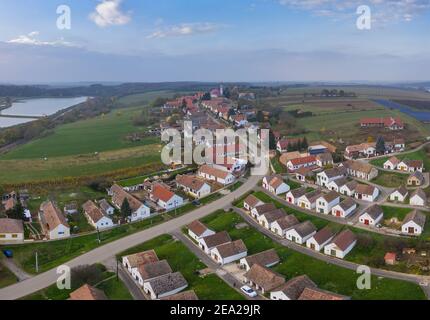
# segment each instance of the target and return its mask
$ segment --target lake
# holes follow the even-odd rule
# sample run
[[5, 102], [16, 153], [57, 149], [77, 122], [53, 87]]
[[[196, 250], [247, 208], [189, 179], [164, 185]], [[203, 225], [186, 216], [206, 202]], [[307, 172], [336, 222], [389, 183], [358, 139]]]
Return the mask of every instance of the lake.
[[[81, 103], [86, 101], [88, 97], [76, 97], [74, 98], [44, 98], [21, 100], [13, 103], [11, 107], [0, 111], [0, 114], [4, 115], [23, 116], [48, 116], [54, 114], [59, 111]], [[28, 122], [33, 121], [33, 119], [14, 118], [8, 118], [0, 117], [0, 128], [8, 127]]]
[[418, 110], [416, 110], [404, 105], [402, 105], [392, 101], [381, 99], [375, 99], [373, 101], [387, 108], [394, 109], [398, 110], [418, 120], [424, 122], [430, 122], [430, 112]]

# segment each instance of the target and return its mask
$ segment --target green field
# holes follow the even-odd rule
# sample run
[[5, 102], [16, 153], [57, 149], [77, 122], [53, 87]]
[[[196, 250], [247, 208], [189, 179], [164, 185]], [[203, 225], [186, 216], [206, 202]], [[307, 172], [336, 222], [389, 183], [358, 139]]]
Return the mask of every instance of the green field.
[[425, 300], [425, 295], [419, 286], [411, 283], [383, 278], [372, 277], [372, 290], [361, 290], [357, 289], [356, 283], [358, 275], [353, 271], [332, 265], [291, 250], [277, 244], [251, 227], [239, 229], [236, 228], [236, 225], [244, 222], [242, 218], [233, 212], [228, 212], [220, 211], [202, 220], [210, 228], [216, 231], [228, 231], [233, 240], [241, 239], [245, 242], [250, 254], [256, 253], [273, 248], [275, 248], [281, 259], [281, 263], [274, 268], [274, 270], [284, 275], [287, 280], [300, 275], [307, 274], [320, 288], [352, 297], [352, 299], [361, 300]]
[[17, 279], [15, 275], [8, 269], [1, 264], [1, 261], [0, 263], [0, 288], [6, 287], [13, 284], [17, 282]]
[[406, 186], [408, 177], [408, 174], [403, 174], [395, 172], [392, 172], [380, 171], [377, 178], [373, 179], [372, 183], [382, 186], [390, 188], [397, 188], [401, 186]]
[[119, 260], [123, 256], [147, 250], [154, 249], [160, 259], [164, 259], [168, 261], [174, 272], [178, 271], [182, 273], [190, 286], [185, 290], [194, 290], [200, 300], [243, 300], [243, 296], [229, 286], [221, 279], [217, 275], [213, 274], [203, 277], [201, 277], [195, 273], [207, 267], [190, 251], [180, 242], [175, 240], [169, 235], [163, 235], [124, 252], [117, 256]]

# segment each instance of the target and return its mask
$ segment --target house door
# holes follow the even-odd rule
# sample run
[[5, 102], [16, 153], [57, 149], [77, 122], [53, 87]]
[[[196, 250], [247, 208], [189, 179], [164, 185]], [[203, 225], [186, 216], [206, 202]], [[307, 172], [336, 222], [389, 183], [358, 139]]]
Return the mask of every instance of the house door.
[[289, 196], [288, 201], [289, 203], [293, 203], [293, 199], [290, 197]]
[[331, 250], [331, 254], [332, 256], [336, 256], [336, 251], [335, 250]]
[[408, 229], [408, 233], [410, 234], [414, 234], [415, 233], [415, 229], [413, 227], [409, 227]]
[[313, 250], [317, 249], [315, 248], [315, 244], [311, 244], [310, 248]]
[[292, 236], [292, 241], [295, 242], [296, 242], [296, 237], [294, 236]]
[[306, 208], [306, 204], [302, 202], [300, 206], [303, 208]]
[[362, 195], [360, 194], [358, 194], [358, 199], [361, 200], [362, 199]]
[[369, 220], [366, 220], [365, 219], [364, 224], [368, 226], [369, 224], [370, 226], [370, 224]]
[[341, 217], [342, 215], [341, 211], [337, 210], [339, 211], [336, 211], [336, 215], [337, 217]]

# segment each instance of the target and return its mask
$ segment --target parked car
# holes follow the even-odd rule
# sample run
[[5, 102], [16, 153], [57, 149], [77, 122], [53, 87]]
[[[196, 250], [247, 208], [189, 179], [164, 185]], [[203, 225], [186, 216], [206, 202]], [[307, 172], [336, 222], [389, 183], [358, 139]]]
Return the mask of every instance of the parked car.
[[4, 254], [6, 258], [13, 258], [13, 251], [11, 250], [3, 250], [3, 254]]
[[257, 292], [253, 290], [253, 289], [248, 286], [243, 286], [242, 288], [241, 286], [241, 291], [248, 296], [252, 298], [256, 297], [258, 296]]

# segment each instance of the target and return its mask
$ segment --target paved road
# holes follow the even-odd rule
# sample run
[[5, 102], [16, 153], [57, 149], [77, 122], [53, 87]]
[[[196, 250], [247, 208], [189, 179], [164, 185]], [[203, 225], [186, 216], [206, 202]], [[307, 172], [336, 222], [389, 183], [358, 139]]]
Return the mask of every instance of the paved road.
[[[242, 186], [230, 194], [218, 200], [182, 216], [151, 228], [131, 235], [105, 245], [78, 257], [66, 263], [71, 268], [82, 265], [89, 265], [103, 261], [130, 248], [164, 234], [169, 233], [179, 228], [188, 224], [197, 219], [201, 219], [217, 210], [227, 207], [233, 202], [244, 194], [254, 189], [262, 177], [258, 176], [252, 176]], [[38, 275], [19, 283], [0, 290], [0, 300], [15, 300], [45, 288], [56, 282], [57, 278], [56, 269], [52, 269], [42, 274]]]
[[[355, 271], [360, 265], [355, 263], [331, 257], [292, 242], [281, 238], [264, 228], [242, 210], [237, 208], [233, 209], [252, 226], [262, 233], [278, 243], [290, 249], [325, 262]], [[420, 284], [424, 281], [430, 282], [430, 277], [395, 272], [379, 269], [375, 269], [371, 268], [372, 275], [382, 277], [406, 281], [411, 282], [416, 284]], [[428, 294], [428, 287], [424, 285], [423, 290]]]

